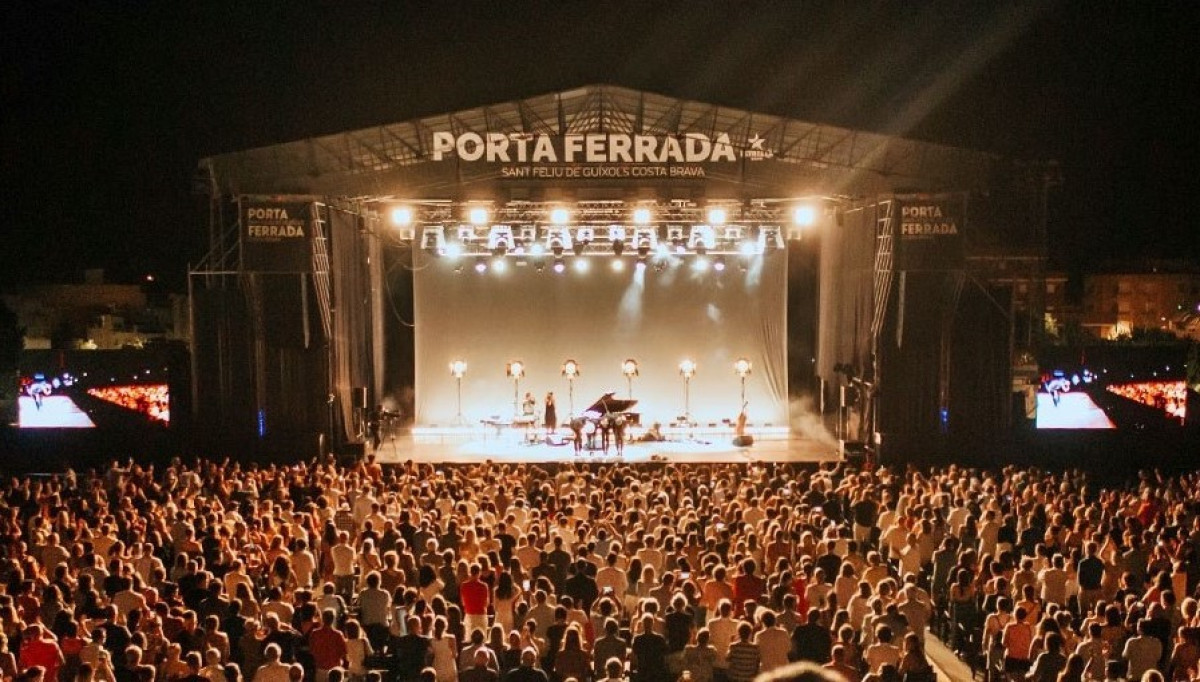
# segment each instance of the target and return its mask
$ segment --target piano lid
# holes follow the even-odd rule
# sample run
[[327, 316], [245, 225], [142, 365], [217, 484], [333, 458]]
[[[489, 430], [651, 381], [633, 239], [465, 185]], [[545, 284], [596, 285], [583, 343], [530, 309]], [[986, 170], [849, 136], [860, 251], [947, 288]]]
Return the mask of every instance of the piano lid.
[[639, 401], [632, 399], [620, 399], [614, 397], [614, 392], [610, 392], [605, 394], [584, 411], [584, 414], [592, 415], [596, 417], [602, 416], [606, 414], [625, 412], [635, 405]]

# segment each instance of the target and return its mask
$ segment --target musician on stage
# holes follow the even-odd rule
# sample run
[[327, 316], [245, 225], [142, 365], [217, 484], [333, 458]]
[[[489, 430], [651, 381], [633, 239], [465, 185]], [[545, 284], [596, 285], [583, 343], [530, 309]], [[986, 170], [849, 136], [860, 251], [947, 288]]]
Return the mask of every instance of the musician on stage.
[[570, 428], [573, 434], [574, 455], [578, 455], [582, 454], [583, 445], [585, 420], [581, 417], [575, 417], [570, 422]]
[[605, 415], [599, 421], [599, 428], [601, 436], [601, 444], [604, 455], [608, 454], [610, 442], [610, 437], [613, 427], [611, 416]]
[[616, 449], [616, 453], [618, 457], [622, 457], [623, 455], [625, 437], [626, 419], [622, 413], [614, 418], [613, 427], [613, 434], [615, 439]]
[[557, 418], [555, 398], [553, 392], [547, 392], [544, 403], [544, 426], [548, 436], [553, 435], [557, 427]]

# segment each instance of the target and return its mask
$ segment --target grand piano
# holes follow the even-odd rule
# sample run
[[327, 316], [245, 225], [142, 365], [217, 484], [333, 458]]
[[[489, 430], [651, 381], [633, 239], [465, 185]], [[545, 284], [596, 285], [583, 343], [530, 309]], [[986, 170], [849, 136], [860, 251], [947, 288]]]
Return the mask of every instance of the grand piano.
[[[580, 417], [572, 421], [572, 429], [578, 439], [582, 436], [586, 436], [588, 450], [599, 449], [594, 441], [598, 431], [602, 436], [602, 446], [606, 451], [610, 434], [619, 452], [623, 447], [627, 427], [640, 424], [640, 414], [629, 410], [637, 404], [637, 400], [616, 398], [613, 391], [603, 395], [581, 413]], [[583, 444], [577, 440], [577, 450]]]

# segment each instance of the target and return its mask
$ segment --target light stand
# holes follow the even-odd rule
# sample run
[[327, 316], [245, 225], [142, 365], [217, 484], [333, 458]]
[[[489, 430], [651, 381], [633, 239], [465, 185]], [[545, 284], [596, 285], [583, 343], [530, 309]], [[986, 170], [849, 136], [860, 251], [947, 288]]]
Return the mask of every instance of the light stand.
[[752, 371], [752, 363], [746, 358], [742, 357], [737, 359], [734, 364], [734, 368], [735, 372], [740, 379], [741, 391], [740, 410], [744, 410], [746, 405], [746, 380]]
[[690, 379], [694, 376], [696, 369], [696, 363], [689, 359], [685, 359], [679, 364], [680, 375], [683, 376], [685, 385], [685, 403], [684, 418], [687, 425], [690, 429], [692, 423], [690, 412]]
[[462, 408], [462, 381], [467, 369], [467, 363], [462, 360], [453, 360], [449, 366], [452, 377], [456, 380], [457, 398], [457, 412], [455, 425], [460, 426], [465, 425]]
[[632, 358], [627, 358], [622, 365], [622, 372], [625, 376], [627, 380], [628, 394], [628, 398], [632, 400], [632, 381], [634, 377], [639, 375], [639, 366], [637, 361]]
[[514, 419], [521, 415], [519, 399], [519, 386], [521, 378], [524, 376], [525, 370], [522, 362], [518, 360], [507, 363], [506, 368], [506, 375], [514, 380], [514, 390], [513, 409]]
[[567, 359], [562, 366], [562, 376], [566, 377], [568, 381], [569, 403], [569, 415], [572, 420], [574, 417], [573, 384], [575, 378], [579, 376], [579, 367], [577, 362], [572, 359]]

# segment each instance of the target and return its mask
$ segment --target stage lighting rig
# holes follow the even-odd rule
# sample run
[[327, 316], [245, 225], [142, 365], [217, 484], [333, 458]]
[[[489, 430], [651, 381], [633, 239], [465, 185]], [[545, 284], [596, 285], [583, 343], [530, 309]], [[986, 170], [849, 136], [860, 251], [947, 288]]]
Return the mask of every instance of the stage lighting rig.
[[421, 244], [421, 248], [427, 252], [436, 255], [444, 255], [446, 252], [446, 244], [444, 227], [440, 225], [434, 226], [427, 226], [422, 229]]
[[513, 232], [511, 226], [507, 225], [494, 225], [489, 229], [488, 238], [488, 248], [494, 256], [504, 256], [513, 245], [514, 241]]
[[618, 256], [622, 256], [625, 246], [625, 241], [626, 233], [623, 226], [612, 225], [608, 229], [608, 235], [614, 255]]

